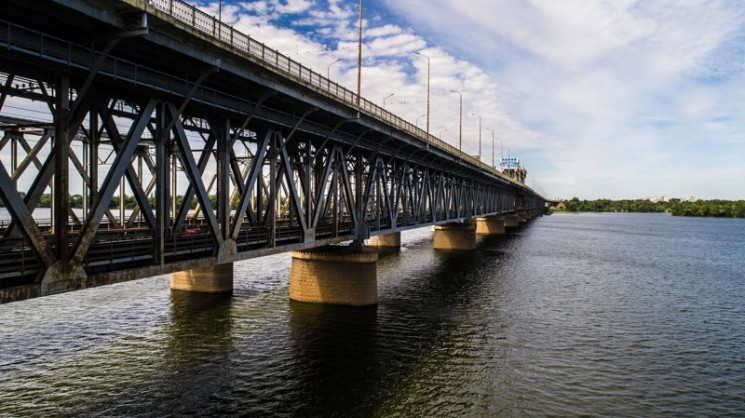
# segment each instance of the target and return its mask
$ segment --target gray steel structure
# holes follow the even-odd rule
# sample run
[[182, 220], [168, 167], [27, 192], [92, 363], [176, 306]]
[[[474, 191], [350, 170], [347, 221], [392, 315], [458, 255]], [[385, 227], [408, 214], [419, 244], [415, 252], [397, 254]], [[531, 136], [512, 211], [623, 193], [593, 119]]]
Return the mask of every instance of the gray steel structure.
[[[0, 12], [0, 154], [11, 165], [0, 163], [0, 196], [12, 221], [0, 224], [0, 301], [7, 301], [320, 245], [435, 224], [469, 220], [473, 217], [542, 209], [545, 200], [534, 191], [342, 87], [187, 4], [174, 0], [39, 0], [5, 0]], [[13, 115], [6, 109], [9, 99], [43, 106], [44, 116]], [[46, 223], [33, 215], [46, 193], [52, 195], [51, 221]], [[71, 208], [71, 174], [81, 185], [82, 211]], [[122, 199], [127, 188], [135, 207], [127, 214]], [[119, 218], [111, 205], [118, 190], [120, 198]]]

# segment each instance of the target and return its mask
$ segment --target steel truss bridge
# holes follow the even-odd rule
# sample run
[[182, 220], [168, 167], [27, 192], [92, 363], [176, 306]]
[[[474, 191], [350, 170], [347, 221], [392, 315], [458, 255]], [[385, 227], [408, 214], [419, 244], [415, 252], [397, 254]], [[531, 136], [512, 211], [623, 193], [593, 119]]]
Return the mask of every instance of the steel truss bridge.
[[175, 0], [5, 0], [0, 11], [0, 192], [7, 220], [0, 222], [0, 301], [7, 301], [321, 245], [436, 224], [470, 220], [475, 217], [543, 208], [544, 198], [528, 188], [352, 92], [188, 4]]

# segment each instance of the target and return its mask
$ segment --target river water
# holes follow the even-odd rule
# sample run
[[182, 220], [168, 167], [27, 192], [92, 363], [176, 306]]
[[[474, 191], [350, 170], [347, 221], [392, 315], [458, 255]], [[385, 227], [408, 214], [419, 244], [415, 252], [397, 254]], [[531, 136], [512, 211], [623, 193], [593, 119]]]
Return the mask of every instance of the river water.
[[405, 233], [402, 252], [381, 257], [378, 266], [380, 304], [375, 310], [298, 304], [288, 300], [289, 254], [237, 263], [233, 296], [190, 295], [171, 291], [167, 275], [0, 306], [0, 416], [544, 416], [745, 416], [745, 220], [677, 218], [662, 214], [585, 214], [545, 216], [502, 238], [480, 240], [477, 252], [434, 252], [428, 228]]

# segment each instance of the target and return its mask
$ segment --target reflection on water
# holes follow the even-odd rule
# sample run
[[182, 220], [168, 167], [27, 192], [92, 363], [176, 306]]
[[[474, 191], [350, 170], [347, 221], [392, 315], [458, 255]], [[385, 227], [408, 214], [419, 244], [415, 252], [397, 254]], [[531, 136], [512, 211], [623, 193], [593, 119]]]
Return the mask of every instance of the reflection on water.
[[152, 278], [0, 306], [0, 416], [452, 416], [599, 415], [622, 416], [745, 416], [745, 257], [745, 223], [741, 220], [683, 219], [660, 215], [582, 215], [543, 217], [507, 236], [480, 239], [477, 252], [432, 251], [429, 229], [405, 233], [403, 249], [380, 256], [378, 266], [380, 303], [377, 308], [351, 308], [298, 303], [288, 301], [289, 255], [278, 255], [236, 264], [235, 289], [232, 295], [199, 295], [170, 290], [167, 277]]

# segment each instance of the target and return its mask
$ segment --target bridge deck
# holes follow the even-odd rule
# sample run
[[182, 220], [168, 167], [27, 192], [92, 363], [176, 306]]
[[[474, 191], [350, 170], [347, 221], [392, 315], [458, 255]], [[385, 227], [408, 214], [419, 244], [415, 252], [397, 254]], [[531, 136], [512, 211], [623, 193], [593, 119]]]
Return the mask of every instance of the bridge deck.
[[[80, 274], [78, 288], [216, 263], [221, 247], [233, 241], [238, 251], [235, 260], [481, 216], [541, 207], [544, 199], [529, 188], [293, 60], [187, 4], [176, 0], [53, 0], [32, 4], [19, 0], [8, 0], [0, 12], [0, 152], [11, 157], [0, 165], [0, 196], [13, 221], [3, 227], [0, 247], [0, 299], [16, 298], [23, 286], [38, 294], [50, 269]], [[119, 221], [109, 208], [117, 192], [123, 202], [125, 193], [134, 200], [136, 212]], [[53, 227], [33, 215], [43, 197], [51, 192]], [[81, 188], [84, 215], [79, 220], [70, 203], [74, 185]], [[8, 102], [34, 111], [32, 121], [6, 111]], [[199, 227], [189, 229], [189, 215], [196, 200]], [[49, 113], [38, 117], [40, 107]]]

